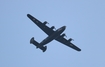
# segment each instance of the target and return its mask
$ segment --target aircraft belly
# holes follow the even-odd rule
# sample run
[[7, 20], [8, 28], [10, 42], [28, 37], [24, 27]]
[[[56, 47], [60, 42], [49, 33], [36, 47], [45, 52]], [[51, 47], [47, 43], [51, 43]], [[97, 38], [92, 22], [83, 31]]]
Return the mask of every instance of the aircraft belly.
[[49, 36], [43, 40], [40, 44], [40, 45], [44, 45], [50, 42], [58, 37], [65, 29], [64, 27], [62, 30], [62, 27], [60, 28], [54, 32], [51, 36]]
[[60, 33], [56, 32], [54, 33], [50, 36], [49, 36], [43, 40], [40, 44], [40, 45], [44, 45], [50, 42], [58, 37]]
[[56, 36], [49, 36], [41, 42], [40, 45], [44, 45], [52, 41], [52, 40], [56, 38]]

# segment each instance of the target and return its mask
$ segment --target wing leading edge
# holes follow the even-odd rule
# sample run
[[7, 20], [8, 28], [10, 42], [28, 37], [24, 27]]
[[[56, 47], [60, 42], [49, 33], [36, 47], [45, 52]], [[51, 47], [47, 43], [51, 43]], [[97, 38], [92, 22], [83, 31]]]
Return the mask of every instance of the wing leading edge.
[[61, 36], [59, 36], [59, 37], [54, 40], [56, 40], [65, 45], [74, 49], [78, 51], [80, 51], [82, 50], [69, 41]]
[[48, 35], [51, 35], [54, 31], [54, 30], [50, 28], [40, 21], [31, 15], [29, 14], [27, 14], [28, 18], [30, 18], [36, 25]]

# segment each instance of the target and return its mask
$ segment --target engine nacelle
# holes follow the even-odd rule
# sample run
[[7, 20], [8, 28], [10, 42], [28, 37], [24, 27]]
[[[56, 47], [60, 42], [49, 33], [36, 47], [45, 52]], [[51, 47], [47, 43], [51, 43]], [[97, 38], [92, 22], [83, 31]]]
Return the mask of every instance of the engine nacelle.
[[67, 40], [69, 41], [67, 42], [70, 42], [74, 40], [71, 38]]
[[67, 38], [66, 34], [62, 34], [61, 36], [63, 37], [66, 36]]
[[56, 28], [54, 27], [53, 25], [51, 28], [52, 30]]
[[43, 22], [44, 25], [48, 24], [50, 24], [46, 21]]

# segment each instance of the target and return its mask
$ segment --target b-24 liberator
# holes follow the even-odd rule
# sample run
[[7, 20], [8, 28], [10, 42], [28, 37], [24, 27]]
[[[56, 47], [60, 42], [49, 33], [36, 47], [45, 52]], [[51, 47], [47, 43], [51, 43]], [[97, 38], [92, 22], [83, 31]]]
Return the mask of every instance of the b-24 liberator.
[[[56, 28], [54, 26], [50, 27], [49, 27], [45, 24], [49, 23], [47, 21], [43, 22], [43, 23], [31, 15], [29, 14], [27, 14], [27, 17], [33, 21], [36, 25], [48, 35], [48, 37], [47, 37], [43, 40], [41, 40], [43, 41], [39, 43], [33, 39], [35, 38], [33, 36], [30, 40], [30, 43], [36, 46], [36, 48], [38, 48], [42, 50], [44, 53], [46, 51], [47, 47], [46, 45], [45, 47], [45, 45], [54, 40], [55, 40], [65, 45], [74, 49], [78, 51], [82, 51], [81, 50], [80, 48], [76, 46], [72, 43], [70, 42], [74, 39], [71, 39], [73, 38], [67, 39], [63, 37], [66, 36], [63, 32], [66, 28], [66, 26], [63, 26], [56, 30], [53, 30]], [[63, 33], [63, 34], [62, 35], [62, 33]]]

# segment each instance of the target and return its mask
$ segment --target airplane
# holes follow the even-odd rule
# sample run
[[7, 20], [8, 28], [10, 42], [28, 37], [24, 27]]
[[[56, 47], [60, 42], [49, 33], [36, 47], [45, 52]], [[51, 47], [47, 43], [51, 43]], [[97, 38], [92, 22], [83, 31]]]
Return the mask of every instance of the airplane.
[[[76, 46], [72, 43], [70, 42], [74, 39], [71, 38], [67, 40], [67, 39], [63, 37], [66, 36], [63, 32], [66, 28], [66, 26], [63, 26], [57, 29], [58, 30], [53, 30], [56, 28], [54, 26], [50, 27], [46, 26], [48, 25], [45, 25], [49, 23], [47, 21], [43, 22], [43, 23], [31, 15], [29, 14], [27, 14], [27, 17], [31, 20], [42, 30], [49, 36], [45, 38], [42, 42], [39, 43], [33, 39], [35, 38], [33, 36], [30, 40], [30, 44], [32, 44], [36, 46], [36, 48], [38, 48], [42, 50], [44, 53], [46, 51], [47, 47], [46, 45], [45, 47], [45, 45], [54, 40], [55, 40], [65, 45], [74, 49], [78, 51], [81, 51], [81, 49]], [[62, 33], [63, 33], [63, 34], [62, 35]]]

